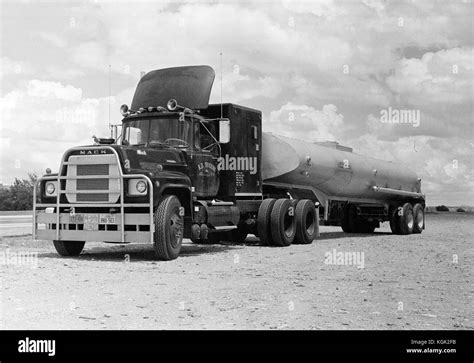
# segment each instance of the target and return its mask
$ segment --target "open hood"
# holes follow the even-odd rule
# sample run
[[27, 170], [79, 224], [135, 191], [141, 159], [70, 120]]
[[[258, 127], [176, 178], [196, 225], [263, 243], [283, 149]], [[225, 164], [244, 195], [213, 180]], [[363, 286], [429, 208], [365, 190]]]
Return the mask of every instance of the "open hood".
[[191, 109], [206, 109], [208, 106], [210, 94], [215, 76], [214, 70], [209, 66], [184, 66], [151, 71], [143, 76], [138, 83], [133, 99], [131, 107], [132, 110], [137, 110], [142, 107], [146, 108], [150, 106], [156, 107], [159, 106], [166, 107], [167, 102], [171, 99], [175, 99], [179, 105], [187, 107]]

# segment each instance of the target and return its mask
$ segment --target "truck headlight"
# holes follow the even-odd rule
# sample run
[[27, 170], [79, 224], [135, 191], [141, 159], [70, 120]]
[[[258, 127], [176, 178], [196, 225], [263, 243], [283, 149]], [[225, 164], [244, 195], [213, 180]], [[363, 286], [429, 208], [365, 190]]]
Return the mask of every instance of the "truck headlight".
[[57, 188], [56, 182], [47, 182], [45, 187], [45, 191], [47, 196], [56, 196], [57, 194], [56, 190]]
[[146, 182], [142, 180], [141, 180], [137, 182], [136, 186], [136, 190], [140, 193], [144, 193], [146, 191], [147, 187]]
[[145, 180], [141, 179], [130, 179], [130, 180], [128, 184], [128, 194], [132, 196], [137, 196], [146, 194], [147, 190], [147, 183]]

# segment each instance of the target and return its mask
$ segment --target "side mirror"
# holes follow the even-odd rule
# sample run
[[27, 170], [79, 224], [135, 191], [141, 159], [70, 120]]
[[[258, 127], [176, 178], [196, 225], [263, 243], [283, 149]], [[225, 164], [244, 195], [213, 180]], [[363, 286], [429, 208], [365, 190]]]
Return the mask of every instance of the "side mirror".
[[223, 144], [230, 142], [230, 122], [228, 119], [224, 119], [219, 121], [219, 142]]

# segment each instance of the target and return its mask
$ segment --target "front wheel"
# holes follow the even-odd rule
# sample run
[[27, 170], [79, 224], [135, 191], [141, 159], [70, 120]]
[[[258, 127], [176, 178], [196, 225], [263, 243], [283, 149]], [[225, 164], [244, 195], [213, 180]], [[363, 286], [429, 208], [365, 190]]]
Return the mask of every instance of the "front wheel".
[[164, 260], [172, 260], [177, 258], [180, 252], [182, 244], [184, 228], [184, 217], [179, 199], [173, 195], [165, 197], [160, 203], [155, 211], [154, 220], [155, 227], [154, 238], [154, 246], [155, 252], [159, 259]]
[[59, 255], [64, 256], [75, 256], [79, 255], [82, 251], [85, 244], [85, 242], [83, 241], [70, 241], [54, 240], [53, 243], [55, 248]]

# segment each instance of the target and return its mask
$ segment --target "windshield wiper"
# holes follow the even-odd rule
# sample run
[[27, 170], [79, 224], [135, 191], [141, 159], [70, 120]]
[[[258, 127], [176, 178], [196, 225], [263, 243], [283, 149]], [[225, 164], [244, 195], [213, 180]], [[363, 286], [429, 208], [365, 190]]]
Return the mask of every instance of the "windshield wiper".
[[168, 148], [172, 148], [173, 147], [163, 142], [156, 140], [152, 140], [147, 143], [147, 146], [163, 146]]

